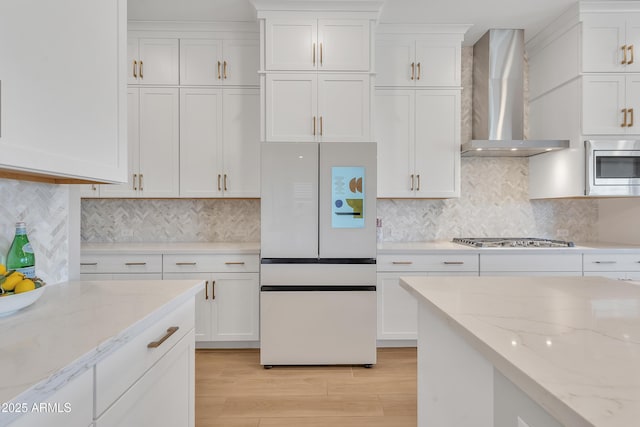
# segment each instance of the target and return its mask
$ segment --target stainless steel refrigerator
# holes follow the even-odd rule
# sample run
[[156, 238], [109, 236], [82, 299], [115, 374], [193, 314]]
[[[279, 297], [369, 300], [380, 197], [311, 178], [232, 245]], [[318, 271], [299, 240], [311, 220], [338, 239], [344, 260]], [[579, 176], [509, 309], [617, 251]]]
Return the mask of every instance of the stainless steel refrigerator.
[[260, 318], [261, 340], [261, 364], [268, 368], [275, 365], [356, 364], [370, 366], [376, 363], [376, 143], [262, 143], [261, 148], [261, 309]]

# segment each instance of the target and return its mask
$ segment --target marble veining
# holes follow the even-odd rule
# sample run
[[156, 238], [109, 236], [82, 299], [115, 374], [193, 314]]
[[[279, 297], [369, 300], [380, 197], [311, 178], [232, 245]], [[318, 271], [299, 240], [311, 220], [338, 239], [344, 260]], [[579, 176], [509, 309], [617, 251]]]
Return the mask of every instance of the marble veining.
[[[49, 285], [42, 297], [31, 306], [11, 316], [0, 319], [0, 402], [28, 403], [28, 407], [45, 400], [72, 379], [80, 375], [185, 302], [202, 289], [203, 282], [192, 280], [186, 281], [153, 281], [91, 282], [84, 281]], [[0, 426], [8, 425], [18, 414], [2, 414]]]
[[640, 377], [634, 374], [640, 364], [640, 283], [623, 282], [597, 277], [518, 277], [478, 277], [414, 278], [403, 278], [405, 288], [445, 319], [501, 372], [564, 425], [590, 425], [604, 427], [626, 427], [637, 424], [640, 414]]

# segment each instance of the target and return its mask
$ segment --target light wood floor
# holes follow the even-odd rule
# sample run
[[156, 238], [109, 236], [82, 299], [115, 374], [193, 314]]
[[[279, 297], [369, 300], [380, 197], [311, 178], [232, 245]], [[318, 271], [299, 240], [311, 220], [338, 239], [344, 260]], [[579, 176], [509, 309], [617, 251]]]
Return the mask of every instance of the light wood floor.
[[371, 370], [358, 366], [298, 367], [275, 367], [267, 371], [259, 363], [259, 350], [196, 350], [196, 427], [230, 426], [235, 427], [413, 427], [417, 425], [416, 392], [416, 348], [384, 348], [377, 351], [378, 362]]

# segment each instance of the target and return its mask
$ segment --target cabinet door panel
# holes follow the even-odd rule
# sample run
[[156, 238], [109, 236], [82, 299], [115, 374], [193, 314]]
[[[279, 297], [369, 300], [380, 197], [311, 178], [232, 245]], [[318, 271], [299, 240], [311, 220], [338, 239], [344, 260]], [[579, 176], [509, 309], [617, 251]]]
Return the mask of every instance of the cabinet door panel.
[[224, 193], [226, 197], [260, 197], [260, 157], [259, 134], [259, 116], [260, 112], [259, 89], [225, 89], [223, 93], [223, 157], [224, 161], [223, 168], [223, 184], [225, 184]]
[[459, 197], [460, 153], [460, 92], [455, 90], [439, 90], [435, 91], [416, 91], [416, 124], [415, 151], [416, 197]]
[[318, 69], [328, 71], [369, 71], [369, 21], [365, 20], [331, 20], [321, 19], [318, 23], [318, 42], [320, 43], [318, 53]]
[[164, 280], [205, 280], [205, 288], [195, 296], [195, 341], [212, 341], [212, 306], [213, 300], [211, 299], [212, 281], [211, 273], [163, 273], [162, 278]]
[[223, 76], [225, 85], [250, 85], [257, 86], [259, 83], [258, 79], [259, 59], [260, 56], [258, 40], [225, 40], [223, 44], [224, 60], [227, 64], [226, 69], [226, 74], [223, 65]]
[[139, 68], [139, 79], [138, 83], [145, 84], [178, 84], [179, 68], [179, 56], [178, 58], [179, 47], [177, 39], [139, 39], [139, 60], [141, 64]]
[[413, 174], [414, 164], [413, 160], [414, 156], [415, 124], [414, 120], [415, 90], [376, 90], [375, 124], [376, 128], [375, 133], [378, 146], [378, 197], [412, 197], [414, 193], [410, 175]]
[[417, 86], [460, 86], [461, 82], [461, 51], [460, 44], [447, 44], [442, 42], [424, 41], [416, 41], [416, 77], [415, 81]]
[[179, 193], [179, 94], [177, 88], [140, 88], [140, 170], [139, 183], [140, 195], [144, 197], [177, 197]]
[[266, 23], [265, 38], [265, 66], [267, 70], [315, 70], [318, 58], [315, 48], [317, 49], [317, 19], [300, 19], [296, 20], [286, 19], [281, 20], [275, 19], [268, 19]]
[[137, 197], [137, 182], [135, 187], [133, 180], [134, 174], [138, 174], [139, 164], [139, 89], [129, 87], [127, 90], [127, 115], [128, 119], [127, 126], [127, 131], [128, 145], [127, 149], [128, 157], [127, 176], [128, 182], [123, 184], [104, 184], [100, 186], [100, 196], [105, 198], [112, 197]]
[[370, 137], [369, 79], [369, 75], [335, 74], [318, 74], [318, 133], [323, 141], [354, 142], [361, 141], [368, 141]]
[[138, 63], [139, 59], [138, 38], [128, 37], [127, 40], [127, 84], [138, 84]]
[[378, 274], [377, 287], [378, 309], [378, 316], [377, 338], [381, 340], [386, 339], [417, 339], [417, 300], [404, 289], [400, 286], [399, 281], [400, 276], [409, 276], [426, 275], [426, 273], [403, 273], [393, 274]]
[[640, 13], [630, 13], [626, 15], [626, 45], [632, 48], [630, 53], [628, 50], [628, 60], [631, 61], [631, 53], [632, 51], [634, 57], [631, 64], [627, 64], [624, 71], [631, 72], [636, 72], [640, 71], [640, 55], [640, 44]]
[[213, 299], [212, 320], [212, 341], [234, 341], [259, 340], [259, 282], [257, 273], [235, 273], [233, 274], [214, 274], [211, 294]]
[[223, 63], [222, 51], [223, 45], [222, 40], [180, 39], [180, 84], [185, 85], [218, 85], [223, 83], [222, 67]]
[[[377, 40], [376, 45], [376, 86], [415, 86], [415, 57], [414, 50], [415, 42], [412, 40]], [[414, 63], [413, 72], [410, 64]]]
[[583, 32], [582, 51], [582, 72], [615, 72], [624, 71], [626, 66], [622, 63], [624, 53], [621, 47], [626, 44], [625, 39], [625, 14], [600, 14], [596, 15], [588, 15], [583, 18], [582, 25]]
[[180, 193], [181, 197], [222, 197], [222, 109], [223, 102], [222, 89], [188, 89], [182, 88], [180, 92]]
[[626, 129], [620, 125], [624, 122], [622, 109], [626, 108], [625, 103], [625, 76], [607, 75], [599, 76], [584, 76], [582, 80], [583, 86], [582, 123], [583, 130], [583, 134], [588, 135], [611, 134], [623, 134]]
[[[268, 74], [266, 80], [266, 137], [267, 141], [297, 142], [314, 141], [316, 137], [314, 133], [318, 133], [319, 127], [317, 115], [317, 79], [315, 75], [286, 74]], [[316, 126], [314, 130], [313, 121], [316, 117]]]
[[626, 133], [631, 134], [636, 134], [640, 133], [640, 75], [628, 75], [625, 82], [626, 91], [625, 104], [625, 108], [633, 110], [628, 113], [628, 124], [633, 125], [626, 128]]

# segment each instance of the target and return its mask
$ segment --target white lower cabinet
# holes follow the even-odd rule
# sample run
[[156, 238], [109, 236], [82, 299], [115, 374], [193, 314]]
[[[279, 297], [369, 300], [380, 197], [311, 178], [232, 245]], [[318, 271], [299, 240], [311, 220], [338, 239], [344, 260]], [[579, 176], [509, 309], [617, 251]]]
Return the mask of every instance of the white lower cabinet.
[[195, 331], [196, 341], [207, 342], [259, 341], [259, 267], [257, 255], [165, 255], [163, 279], [205, 279], [205, 289], [196, 296], [196, 324]]
[[529, 253], [511, 254], [500, 253], [480, 253], [480, 276], [582, 276], [582, 253]]
[[137, 280], [162, 279], [162, 255], [156, 254], [133, 254], [125, 255], [113, 254], [85, 255], [81, 255], [80, 270], [80, 278], [83, 280]]
[[619, 280], [640, 281], [640, 254], [595, 254], [585, 254], [583, 258], [583, 268], [584, 276], [601, 276]]

